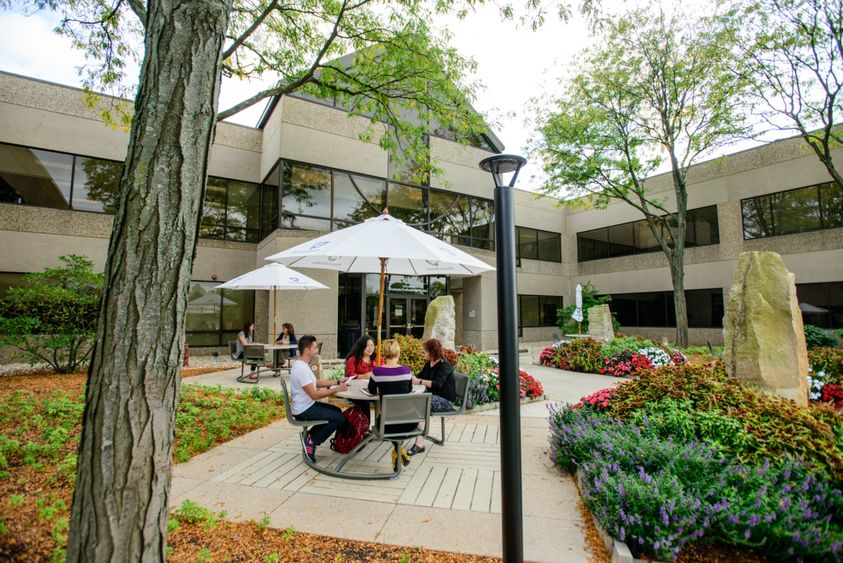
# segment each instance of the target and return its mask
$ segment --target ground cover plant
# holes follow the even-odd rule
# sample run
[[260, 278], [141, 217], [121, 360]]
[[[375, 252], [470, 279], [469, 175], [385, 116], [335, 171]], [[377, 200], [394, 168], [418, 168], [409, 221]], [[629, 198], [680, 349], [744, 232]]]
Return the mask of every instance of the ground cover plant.
[[[84, 398], [85, 374], [62, 375], [7, 376], [0, 378], [0, 401], [5, 406], [0, 412], [0, 560], [63, 560], [63, 550], [67, 538], [69, 510], [76, 472], [76, 460]], [[174, 460], [183, 461], [215, 445], [267, 424], [284, 416], [280, 394], [268, 390], [252, 389], [242, 395], [214, 388], [185, 385], [182, 389], [180, 404], [177, 412]]]
[[822, 329], [813, 325], [804, 325], [803, 331], [805, 335], [807, 348], [810, 350], [821, 347], [835, 347], [838, 343], [838, 339], [834, 332]]
[[568, 471], [579, 470], [584, 500], [604, 528], [630, 546], [634, 553], [671, 559], [694, 542], [717, 541], [732, 545], [752, 547], [770, 560], [839, 560], [843, 555], [843, 415], [826, 406], [798, 407], [791, 402], [757, 392], [727, 378], [718, 362], [700, 366], [669, 366], [642, 374], [639, 378], [585, 397], [575, 406], [551, 409], [551, 456], [558, 467]]
[[[468, 409], [481, 405], [499, 401], [500, 393], [499, 375], [496, 360], [483, 352], [461, 353], [457, 369], [469, 377], [467, 404]], [[541, 383], [534, 378], [529, 373], [519, 369], [520, 399], [533, 399], [542, 397], [544, 393]]]

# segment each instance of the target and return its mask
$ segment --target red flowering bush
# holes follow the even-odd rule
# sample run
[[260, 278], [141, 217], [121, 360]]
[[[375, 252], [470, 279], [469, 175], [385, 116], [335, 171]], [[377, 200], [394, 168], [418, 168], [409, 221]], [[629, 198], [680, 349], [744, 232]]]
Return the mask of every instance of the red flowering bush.
[[611, 407], [611, 403], [616, 391], [616, 387], [610, 387], [598, 391], [580, 399], [581, 400], [572, 407], [576, 409], [586, 406], [599, 410], [607, 410]]
[[651, 360], [646, 356], [637, 352], [633, 352], [628, 350], [624, 350], [605, 360], [605, 367], [600, 370], [600, 373], [621, 377], [631, 377], [639, 375], [640, 373], [653, 367]]
[[673, 365], [683, 365], [688, 363], [688, 359], [681, 351], [677, 350], [673, 350], [670, 355], [671, 363]]
[[570, 366], [567, 361], [565, 353], [565, 345], [553, 345], [545, 348], [540, 355], [538, 364], [546, 366], [553, 367], [558, 369], [569, 370]]
[[837, 408], [843, 408], [843, 385], [828, 383], [823, 387], [821, 401], [832, 405]]
[[447, 348], [443, 348], [442, 352], [443, 358], [449, 362], [453, 366], [457, 366], [459, 358], [459, 354], [455, 351]]
[[544, 395], [544, 391], [540, 382], [523, 370], [519, 370], [519, 378], [521, 390], [521, 398], [536, 398]]

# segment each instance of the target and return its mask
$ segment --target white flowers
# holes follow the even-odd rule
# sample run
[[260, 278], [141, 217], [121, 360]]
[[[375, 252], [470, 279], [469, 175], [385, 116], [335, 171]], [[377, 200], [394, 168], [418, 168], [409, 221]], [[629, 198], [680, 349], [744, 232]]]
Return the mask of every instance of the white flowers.
[[822, 370], [815, 373], [813, 372], [813, 368], [809, 367], [808, 381], [809, 389], [809, 399], [812, 401], [819, 401], [822, 396], [822, 390], [826, 383], [826, 373]]
[[638, 350], [638, 353], [648, 358], [654, 367], [661, 367], [671, 364], [671, 357], [663, 350], [656, 347], [646, 347]]

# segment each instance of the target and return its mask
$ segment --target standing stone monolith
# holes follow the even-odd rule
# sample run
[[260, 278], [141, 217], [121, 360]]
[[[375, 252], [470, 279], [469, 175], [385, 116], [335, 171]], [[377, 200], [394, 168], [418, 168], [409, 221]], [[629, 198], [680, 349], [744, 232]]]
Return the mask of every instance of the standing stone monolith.
[[455, 316], [455, 304], [452, 296], [448, 295], [435, 298], [429, 304], [425, 316], [425, 324], [423, 336], [424, 339], [435, 338], [439, 340], [444, 348], [448, 349], [455, 350], [455, 331], [456, 327]]
[[807, 376], [808, 372], [807, 350], [801, 313], [798, 306], [794, 274], [787, 270], [780, 256], [773, 251], [741, 253], [724, 317], [724, 364], [729, 375], [769, 394], [794, 400], [798, 405], [807, 406], [808, 396]]
[[593, 306], [588, 309], [589, 337], [599, 341], [606, 342], [614, 338], [611, 310], [607, 304]]

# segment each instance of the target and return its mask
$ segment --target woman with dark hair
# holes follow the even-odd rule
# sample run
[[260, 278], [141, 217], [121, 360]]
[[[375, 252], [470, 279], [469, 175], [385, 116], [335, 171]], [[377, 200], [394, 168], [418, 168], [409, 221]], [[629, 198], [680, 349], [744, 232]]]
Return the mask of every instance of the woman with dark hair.
[[[290, 323], [283, 323], [281, 332], [276, 339], [276, 344], [283, 344], [296, 345], [297, 343], [294, 326]], [[296, 355], [296, 349], [294, 348], [287, 351], [287, 355], [293, 359]]]
[[[441, 343], [438, 339], [429, 339], [423, 342], [423, 350], [427, 361], [420, 372], [412, 380], [413, 385], [422, 385], [426, 388], [426, 392], [432, 393], [431, 404], [431, 412], [447, 412], [452, 410], [456, 399], [455, 380], [453, 374], [454, 368], [443, 356], [443, 349]], [[408, 452], [411, 456], [424, 451], [423, 436], [418, 436]]]
[[368, 379], [371, 375], [373, 365], [372, 358], [375, 348], [374, 341], [370, 336], [366, 334], [357, 339], [346, 358], [345, 371], [346, 376], [356, 375], [358, 379]]
[[[244, 324], [243, 328], [239, 333], [237, 338], [236, 353], [237, 358], [242, 359], [244, 354], [244, 346], [253, 343], [255, 325], [253, 321], [249, 321]], [[251, 364], [251, 371], [253, 372], [257, 369], [257, 364]], [[252, 374], [249, 379], [256, 379], [256, 375]]]

